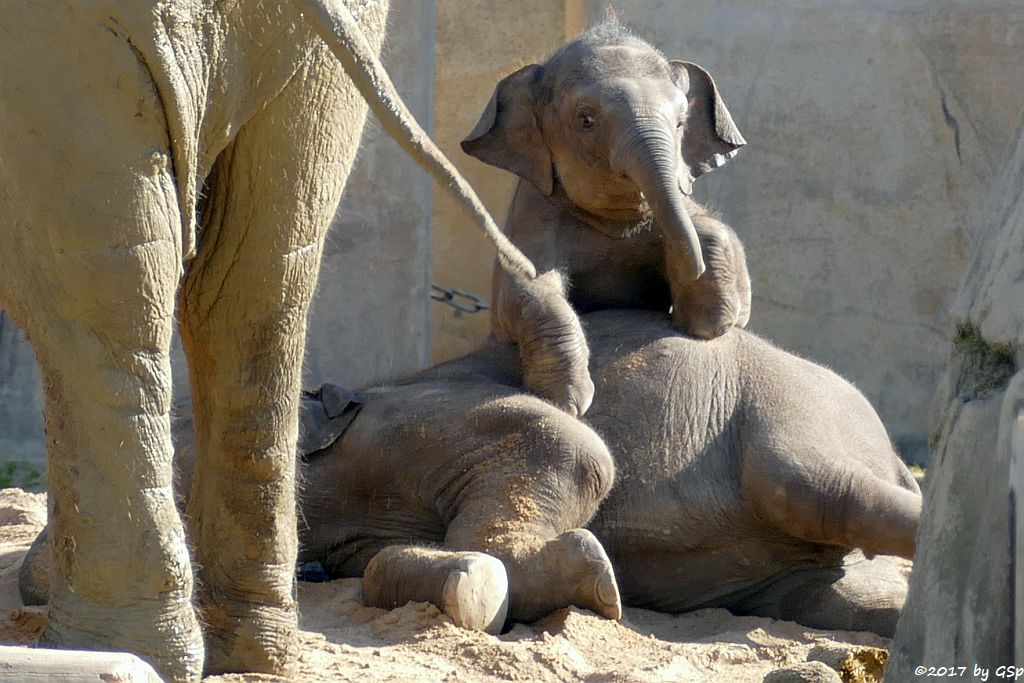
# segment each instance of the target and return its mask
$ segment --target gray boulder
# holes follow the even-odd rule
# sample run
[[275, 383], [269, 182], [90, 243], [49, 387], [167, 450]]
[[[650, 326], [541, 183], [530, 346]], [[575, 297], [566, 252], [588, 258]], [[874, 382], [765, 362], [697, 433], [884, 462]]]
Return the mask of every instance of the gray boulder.
[[[1023, 529], [1015, 530], [1014, 487], [1017, 499], [1024, 495], [1024, 375], [1019, 369], [1024, 345], [1024, 121], [1006, 163], [995, 180], [978, 227], [972, 258], [951, 313], [957, 324], [950, 361], [934, 405], [933, 457], [924, 484], [924, 512], [919, 530], [916, 557], [905, 608], [896, 630], [886, 681], [910, 681], [921, 677], [913, 671], [920, 666], [978, 666], [990, 670], [1014, 662], [1014, 597]], [[1024, 650], [1018, 634], [1017, 652]]]

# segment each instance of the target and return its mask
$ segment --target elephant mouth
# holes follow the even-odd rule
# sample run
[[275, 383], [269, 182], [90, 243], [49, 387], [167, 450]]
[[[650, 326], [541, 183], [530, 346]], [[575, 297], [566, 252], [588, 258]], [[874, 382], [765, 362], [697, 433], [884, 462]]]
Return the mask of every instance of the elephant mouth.
[[569, 202], [568, 208], [574, 217], [606, 236], [615, 239], [628, 239], [653, 227], [653, 214], [650, 208], [646, 203], [628, 209], [588, 210]]
[[598, 197], [591, 198], [585, 207], [576, 203], [567, 194], [563, 185], [556, 188], [553, 197], [565, 205], [574, 217], [603, 234], [614, 239], [626, 239], [652, 226], [653, 220], [652, 210], [645, 197], [635, 186], [629, 183], [630, 187], [608, 188]]

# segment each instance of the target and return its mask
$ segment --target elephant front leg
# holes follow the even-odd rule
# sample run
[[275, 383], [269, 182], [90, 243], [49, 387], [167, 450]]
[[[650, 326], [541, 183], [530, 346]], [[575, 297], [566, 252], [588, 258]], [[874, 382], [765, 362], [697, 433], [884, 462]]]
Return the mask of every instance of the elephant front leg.
[[[512, 409], [497, 403], [488, 409], [502, 412], [496, 421], [512, 431], [507, 437], [495, 431], [491, 448], [482, 450], [479, 455], [490, 454], [480, 476], [466, 483], [460, 494], [460, 507], [447, 528], [445, 545], [452, 549], [485, 552], [503, 561], [509, 578], [509, 619], [531, 622], [557, 609], [574, 605], [616, 620], [621, 617], [621, 602], [611, 562], [596, 536], [580, 526], [587, 523], [610, 488], [614, 477], [614, 466], [604, 442], [585, 425], [531, 399], [538, 409], [528, 402]], [[485, 414], [475, 416], [487, 425]]]
[[581, 416], [590, 408], [594, 394], [594, 385], [589, 372], [589, 350], [580, 320], [567, 300], [563, 275], [552, 269], [527, 282], [517, 282], [505, 277], [498, 292], [494, 324], [499, 337], [507, 337], [518, 344], [523, 367], [523, 383], [528, 390], [574, 416]]
[[484, 553], [474, 552], [457, 552], [408, 546], [390, 546], [378, 552], [368, 564], [363, 577], [363, 594], [367, 605], [387, 609], [399, 607], [410, 601], [423, 601], [432, 603], [448, 615], [456, 626], [496, 634], [503, 628], [508, 612], [508, 579], [504, 565], [497, 559]]
[[732, 327], [745, 327], [749, 319], [751, 302], [751, 286], [743, 246], [733, 230], [719, 220], [707, 215], [702, 207], [690, 202], [689, 204], [706, 265], [705, 273], [697, 280], [690, 279], [686, 266], [689, 254], [677, 253], [671, 242], [666, 242], [666, 270], [671, 288], [674, 326], [698, 338], [709, 339], [723, 335]]

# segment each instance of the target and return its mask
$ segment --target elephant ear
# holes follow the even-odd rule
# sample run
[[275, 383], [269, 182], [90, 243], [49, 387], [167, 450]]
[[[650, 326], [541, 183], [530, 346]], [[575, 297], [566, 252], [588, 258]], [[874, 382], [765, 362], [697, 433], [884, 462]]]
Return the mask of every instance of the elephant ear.
[[698, 177], [721, 166], [734, 156], [746, 142], [736, 126], [710, 74], [698, 65], [683, 61], [670, 61], [674, 82], [686, 95], [689, 107], [684, 131], [681, 151], [683, 163], [680, 168], [679, 186], [685, 194], [691, 194], [693, 181]]
[[551, 154], [543, 138], [534, 113], [534, 84], [541, 71], [540, 65], [534, 64], [522, 68], [500, 81], [474, 129], [461, 143], [462, 150], [486, 163], [505, 169], [533, 183], [546, 195], [550, 195], [553, 188], [553, 168]]
[[325, 384], [314, 391], [303, 391], [300, 402], [299, 420], [300, 424], [297, 453], [300, 458], [305, 458], [332, 445], [352, 423], [361, 409], [363, 404], [358, 394], [339, 386], [331, 384]]

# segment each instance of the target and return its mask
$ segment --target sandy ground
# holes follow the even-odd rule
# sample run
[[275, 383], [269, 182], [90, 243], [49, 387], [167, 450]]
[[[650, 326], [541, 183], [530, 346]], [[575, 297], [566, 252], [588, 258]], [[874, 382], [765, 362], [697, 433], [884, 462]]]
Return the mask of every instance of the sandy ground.
[[[516, 625], [510, 632], [498, 637], [458, 629], [432, 605], [414, 602], [390, 612], [361, 605], [359, 580], [344, 580], [321, 584], [299, 584], [302, 652], [295, 681], [410, 681], [567, 681], [608, 682], [699, 681], [760, 682], [767, 672], [815, 658], [829, 661], [849, 681], [876, 681], [878, 660], [889, 641], [874, 634], [820, 631], [789, 622], [738, 616], [712, 608], [678, 616], [627, 608], [621, 622], [613, 622], [576, 609], [561, 610], [532, 625]], [[30, 645], [43, 629], [45, 610], [21, 607], [17, 592], [17, 573], [23, 555], [45, 520], [45, 495], [4, 488], [0, 493], [0, 643]], [[212, 676], [205, 680], [227, 683], [285, 680], [276, 677], [251, 675]]]

